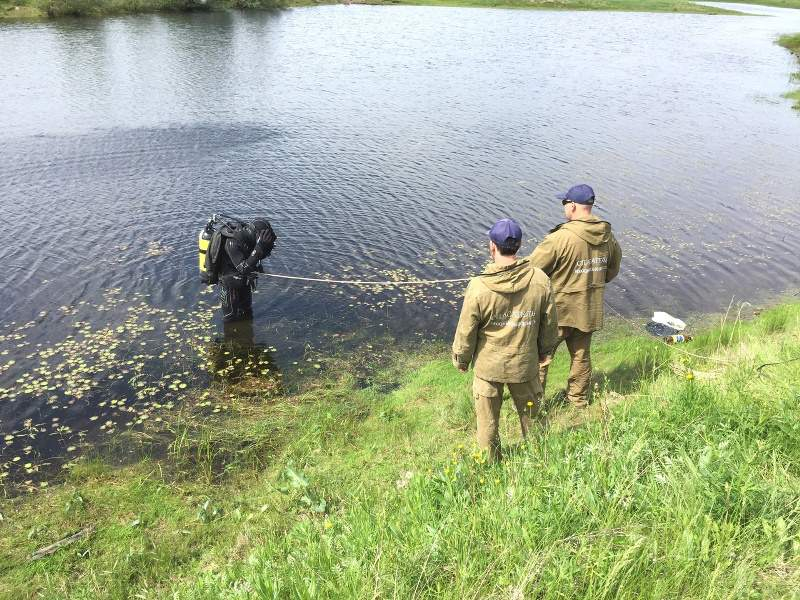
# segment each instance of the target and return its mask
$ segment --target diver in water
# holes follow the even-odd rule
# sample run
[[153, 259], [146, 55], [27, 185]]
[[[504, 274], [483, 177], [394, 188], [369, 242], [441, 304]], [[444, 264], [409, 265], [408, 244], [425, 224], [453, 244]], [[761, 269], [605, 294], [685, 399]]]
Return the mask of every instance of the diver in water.
[[264, 219], [257, 219], [249, 223], [232, 219], [218, 229], [213, 230], [217, 220], [215, 216], [201, 233], [200, 242], [200, 262], [203, 281], [208, 284], [220, 283], [219, 289], [223, 319], [225, 323], [252, 319], [252, 293], [256, 286], [257, 272], [263, 272], [260, 262], [270, 255], [277, 238], [269, 222]]
[[252, 318], [252, 291], [256, 288], [257, 272], [263, 272], [260, 264], [262, 260], [270, 255], [277, 238], [268, 221], [264, 220], [255, 220], [250, 224], [234, 229], [231, 236], [226, 238], [220, 266], [220, 297], [224, 323]]

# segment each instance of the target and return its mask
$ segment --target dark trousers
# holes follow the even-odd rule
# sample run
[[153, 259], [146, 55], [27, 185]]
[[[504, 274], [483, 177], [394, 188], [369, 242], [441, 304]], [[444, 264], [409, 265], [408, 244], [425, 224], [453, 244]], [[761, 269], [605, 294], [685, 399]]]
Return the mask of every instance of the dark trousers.
[[571, 357], [571, 364], [568, 382], [568, 389], [567, 398], [572, 405], [579, 408], [585, 408], [588, 404], [592, 371], [590, 349], [592, 336], [592, 332], [585, 332], [569, 327], [558, 327], [559, 339], [558, 344], [546, 361], [540, 364], [539, 375], [542, 391], [546, 386], [546, 382], [549, 365], [556, 350], [561, 341], [565, 341]]

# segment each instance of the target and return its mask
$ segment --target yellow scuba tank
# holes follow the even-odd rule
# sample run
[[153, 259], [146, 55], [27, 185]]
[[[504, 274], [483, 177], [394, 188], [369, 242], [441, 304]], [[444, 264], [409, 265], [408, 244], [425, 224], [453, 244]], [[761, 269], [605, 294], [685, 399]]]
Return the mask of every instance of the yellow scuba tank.
[[199, 247], [199, 268], [202, 275], [206, 273], [206, 256], [211, 240], [213, 234], [210, 234], [205, 228], [200, 231], [198, 243]]
[[213, 224], [213, 219], [200, 231], [198, 239], [199, 255], [198, 254], [199, 260], [198, 264], [200, 273], [201, 280], [205, 283], [216, 283], [211, 281], [212, 275], [208, 273], [207, 265], [208, 263], [207, 256], [214, 233]]
[[[244, 221], [223, 215], [215, 214], [200, 232], [198, 238], [198, 264], [201, 281], [208, 285], [218, 284], [220, 275], [218, 262], [225, 238], [238, 237], [240, 229], [247, 225]], [[225, 223], [222, 227], [214, 229], [220, 222]], [[220, 217], [227, 219], [221, 222]]]

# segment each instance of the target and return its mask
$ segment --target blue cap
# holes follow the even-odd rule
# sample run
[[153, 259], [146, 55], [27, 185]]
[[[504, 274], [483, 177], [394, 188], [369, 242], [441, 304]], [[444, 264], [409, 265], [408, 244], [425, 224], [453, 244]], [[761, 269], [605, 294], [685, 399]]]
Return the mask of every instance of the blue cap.
[[504, 248], [510, 248], [519, 247], [522, 240], [522, 231], [518, 223], [511, 219], [501, 219], [495, 223], [487, 233], [492, 241], [498, 246]]
[[593, 205], [595, 200], [595, 195], [593, 189], [588, 185], [584, 184], [580, 184], [570, 188], [566, 193], [557, 195], [557, 198], [563, 201], [569, 201], [584, 205]]

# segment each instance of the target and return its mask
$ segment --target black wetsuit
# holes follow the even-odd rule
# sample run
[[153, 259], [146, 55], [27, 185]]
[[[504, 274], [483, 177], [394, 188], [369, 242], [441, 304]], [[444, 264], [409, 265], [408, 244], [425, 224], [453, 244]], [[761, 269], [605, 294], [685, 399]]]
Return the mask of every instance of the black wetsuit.
[[260, 271], [259, 263], [263, 255], [253, 251], [253, 246], [248, 247], [247, 241], [234, 238], [227, 238], [225, 242], [220, 275], [220, 297], [224, 323], [252, 318], [252, 292], [255, 288], [256, 282], [256, 272]]
[[262, 271], [260, 262], [271, 254], [277, 237], [266, 219], [257, 219], [250, 223], [239, 221], [226, 223], [213, 237], [212, 244], [213, 261], [216, 265], [223, 320], [227, 323], [252, 319], [252, 293], [256, 286], [257, 273]]

